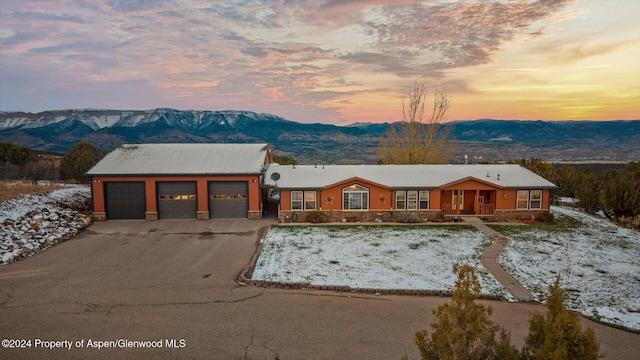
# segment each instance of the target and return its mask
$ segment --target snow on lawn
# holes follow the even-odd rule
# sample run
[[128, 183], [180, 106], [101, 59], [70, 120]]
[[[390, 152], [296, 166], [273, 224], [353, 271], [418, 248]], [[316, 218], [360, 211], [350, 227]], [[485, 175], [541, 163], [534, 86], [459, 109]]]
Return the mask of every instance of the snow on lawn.
[[500, 226], [495, 228], [511, 239], [511, 245], [504, 250], [500, 258], [501, 265], [539, 301], [546, 299], [548, 285], [552, 284], [558, 274], [561, 274], [561, 286], [567, 290], [567, 307], [606, 322], [640, 330], [640, 232], [620, 227], [605, 219], [589, 215], [564, 207], [552, 207], [552, 211], [555, 215], [555, 224], [538, 224], [531, 226]]
[[308, 282], [317, 285], [338, 285], [363, 288], [451, 290], [455, 280], [452, 268], [455, 262], [469, 263], [475, 268], [480, 280], [483, 293], [506, 294], [505, 290], [485, 271], [480, 262], [481, 253], [493, 242], [490, 237], [468, 226], [379, 226], [286, 226], [272, 227], [265, 238], [252, 278], [269, 281]]
[[0, 203], [0, 266], [33, 255], [73, 236], [88, 224], [86, 216], [78, 212], [87, 209], [91, 196], [88, 186], [82, 185], [62, 185], [66, 187], [45, 194], [35, 195], [27, 195], [20, 198], [6, 200]]
[[89, 187], [85, 185], [58, 184], [65, 187], [46, 194], [36, 195], [27, 195], [20, 198], [7, 200], [0, 203], [0, 224], [4, 223], [5, 219], [15, 220], [26, 215], [27, 213], [39, 210], [43, 208], [52, 207], [59, 208], [59, 204], [63, 204], [66, 207], [73, 208], [76, 203], [85, 202], [91, 195]]

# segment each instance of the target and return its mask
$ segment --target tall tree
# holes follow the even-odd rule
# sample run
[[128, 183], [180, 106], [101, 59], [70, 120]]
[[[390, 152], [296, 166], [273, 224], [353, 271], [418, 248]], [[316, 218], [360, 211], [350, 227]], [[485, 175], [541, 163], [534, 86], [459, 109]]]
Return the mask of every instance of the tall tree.
[[18, 145], [6, 142], [0, 142], [0, 163], [7, 163], [14, 164], [20, 166], [33, 162], [37, 161], [37, 156], [35, 152], [26, 146]]
[[104, 157], [105, 154], [93, 145], [85, 142], [80, 142], [69, 149], [61, 161], [60, 166], [60, 174], [63, 179], [73, 179], [79, 181], [85, 181], [84, 174], [100, 160]]
[[545, 316], [537, 312], [530, 321], [529, 333], [522, 351], [522, 359], [541, 360], [597, 359], [599, 355], [599, 346], [592, 327], [582, 331], [578, 316], [564, 307], [564, 292], [560, 287], [560, 277], [557, 277], [553, 285], [549, 286], [549, 292], [546, 304], [547, 311]]
[[623, 172], [612, 170], [608, 171], [601, 176], [602, 189], [600, 199], [604, 211], [607, 216], [611, 216], [617, 219], [623, 217], [632, 217], [640, 215], [640, 162], [629, 162]]
[[578, 206], [585, 211], [592, 213], [596, 212], [601, 209], [600, 198], [600, 194], [602, 185], [600, 179], [591, 169], [587, 169], [578, 173], [578, 177], [574, 187], [575, 196], [578, 201]]
[[297, 165], [297, 161], [293, 157], [284, 155], [273, 155], [273, 161], [281, 165]]
[[528, 159], [522, 158], [512, 163], [520, 165], [552, 182], [556, 182], [556, 171], [554, 165], [550, 162], [534, 157]]
[[473, 268], [467, 264], [455, 264], [453, 270], [457, 277], [454, 288], [451, 302], [440, 305], [434, 312], [437, 321], [431, 324], [433, 331], [430, 335], [427, 330], [419, 331], [415, 334], [414, 341], [420, 352], [422, 359], [518, 359], [518, 352], [510, 343], [509, 334], [501, 327], [493, 323], [489, 318], [492, 313], [492, 308], [479, 304], [474, 301], [479, 296], [481, 287]]
[[[402, 105], [403, 115], [402, 122], [390, 125], [387, 135], [381, 138], [378, 153], [381, 164], [414, 164], [447, 163], [453, 156], [456, 150], [455, 143], [451, 136], [452, 127], [441, 124], [446, 118], [446, 114], [450, 106], [449, 93], [443, 89], [435, 89], [431, 103], [429, 104], [426, 85], [415, 82], [409, 92], [407, 102]], [[425, 109], [429, 115], [425, 118]]]

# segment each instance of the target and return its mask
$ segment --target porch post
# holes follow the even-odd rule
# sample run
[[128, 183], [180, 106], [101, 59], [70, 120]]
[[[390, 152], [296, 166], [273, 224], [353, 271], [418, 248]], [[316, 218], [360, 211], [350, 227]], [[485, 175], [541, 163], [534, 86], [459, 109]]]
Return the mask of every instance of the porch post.
[[479, 202], [479, 190], [476, 190], [475, 201], [474, 212], [477, 216], [479, 214], [480, 206], [481, 206]]
[[460, 215], [460, 198], [462, 194], [463, 193], [459, 190], [457, 190], [456, 203], [456, 214], [459, 215]]

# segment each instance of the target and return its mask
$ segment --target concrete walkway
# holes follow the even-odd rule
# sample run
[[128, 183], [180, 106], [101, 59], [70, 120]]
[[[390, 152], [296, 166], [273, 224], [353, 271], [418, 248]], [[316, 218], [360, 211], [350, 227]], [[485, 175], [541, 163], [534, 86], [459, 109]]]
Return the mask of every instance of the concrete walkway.
[[501, 252], [510, 242], [507, 237], [492, 229], [485, 225], [482, 220], [474, 216], [463, 216], [462, 219], [467, 223], [473, 226], [479, 230], [492, 237], [496, 240], [492, 245], [487, 248], [483, 254], [481, 261], [486, 270], [493, 275], [500, 284], [510, 293], [520, 301], [533, 301], [534, 299], [529, 292], [506, 272], [498, 263], [498, 259]]

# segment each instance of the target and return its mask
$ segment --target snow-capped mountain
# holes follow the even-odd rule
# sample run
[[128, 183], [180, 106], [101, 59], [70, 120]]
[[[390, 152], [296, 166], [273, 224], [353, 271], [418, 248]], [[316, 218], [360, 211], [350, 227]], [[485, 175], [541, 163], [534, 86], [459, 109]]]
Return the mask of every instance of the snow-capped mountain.
[[[269, 114], [235, 110], [215, 111], [181, 110], [160, 108], [149, 110], [107, 110], [91, 109], [47, 111], [39, 113], [0, 112], [0, 141], [24, 145], [36, 150], [64, 152], [79, 141], [87, 141], [106, 151], [121, 143], [157, 143], [161, 142], [190, 143], [232, 142], [239, 143], [270, 143], [278, 153], [292, 156], [307, 163], [375, 163], [379, 160], [376, 152], [380, 137], [387, 133], [388, 123], [358, 123], [346, 126], [300, 123]], [[508, 121], [484, 119], [451, 123], [453, 136], [457, 139], [458, 159], [461, 163], [465, 155], [485, 161], [498, 161], [534, 157], [553, 160], [610, 160], [637, 161], [640, 157], [640, 120], [618, 121]]]
[[239, 121], [288, 121], [282, 118], [268, 114], [262, 114], [246, 111], [209, 111], [179, 110], [164, 108], [138, 111], [102, 110], [87, 109], [71, 110], [49, 111], [38, 113], [22, 113], [0, 112], [0, 130], [31, 129], [40, 128], [58, 124], [61, 128], [71, 123], [77, 122], [87, 126], [94, 131], [112, 127], [134, 127], [158, 121], [162, 121], [171, 126], [196, 129], [210, 126], [214, 123], [223, 126], [228, 125], [232, 127]]

